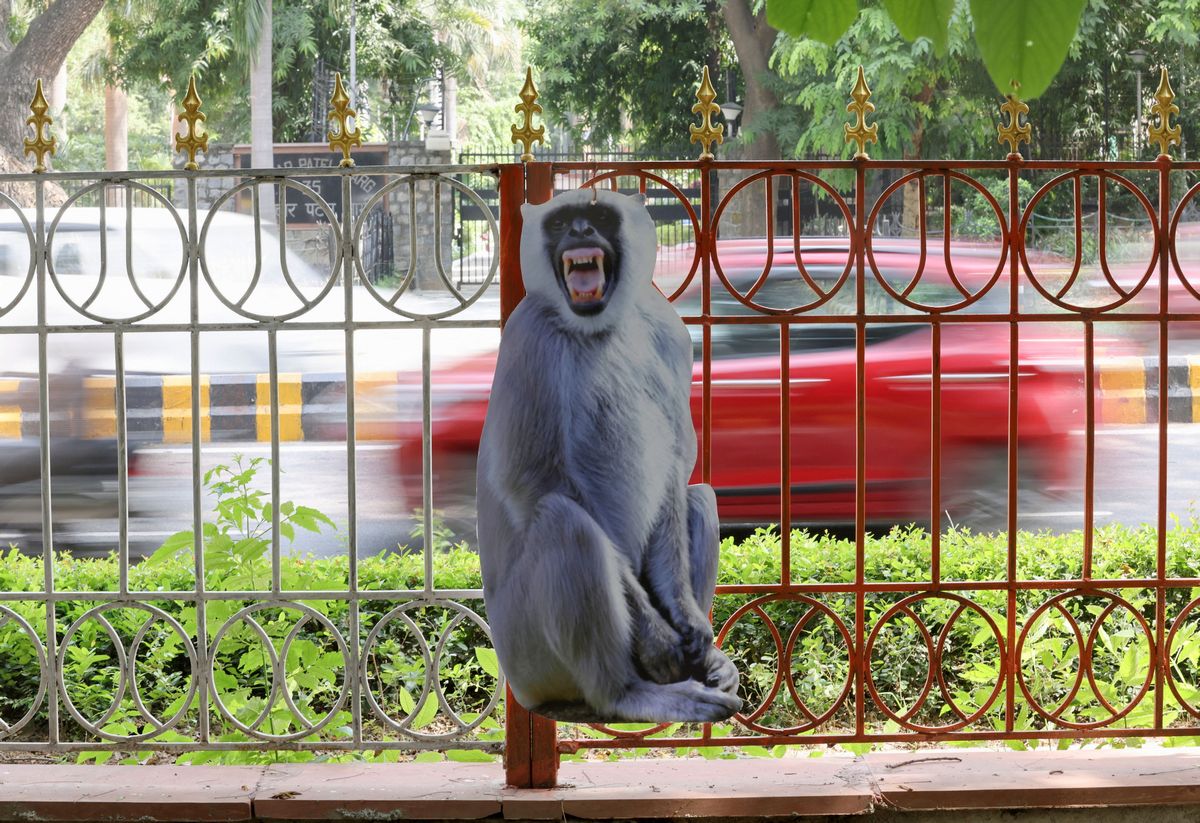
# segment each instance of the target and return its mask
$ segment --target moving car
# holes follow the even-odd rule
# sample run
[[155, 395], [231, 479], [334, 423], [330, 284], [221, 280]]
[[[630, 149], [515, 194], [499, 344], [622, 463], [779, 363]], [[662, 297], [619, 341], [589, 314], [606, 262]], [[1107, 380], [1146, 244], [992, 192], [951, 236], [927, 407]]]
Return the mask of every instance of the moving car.
[[[782, 488], [788, 487], [792, 523], [839, 527], [854, 523], [856, 487], [856, 353], [853, 323], [807, 321], [800, 315], [788, 331], [788, 422], [781, 427], [780, 326], [775, 323], [714, 323], [711, 327], [711, 476], [723, 524], [779, 523], [782, 518]], [[940, 511], [946, 518], [981, 529], [1002, 526], [1007, 508], [1009, 376], [1009, 324], [1001, 322], [941, 323], [939, 435]], [[931, 327], [927, 320], [868, 324], [865, 344], [866, 513], [869, 524], [930, 522], [934, 417]], [[1074, 485], [1081, 459], [1070, 430], [1083, 427], [1082, 343], [1077, 335], [1052, 323], [1021, 327], [1016, 410], [1020, 488], [1043, 494], [1065, 492]], [[431, 378], [433, 504], [453, 521], [472, 517], [474, 462], [495, 364], [495, 352], [486, 352], [434, 371]], [[398, 422], [397, 468], [405, 485], [408, 509], [421, 506], [421, 428], [418, 374], [409, 379], [408, 414]], [[784, 310], [812, 298], [787, 253], [779, 252], [768, 277], [753, 294], [757, 303]], [[743, 295], [754, 289], [765, 262], [765, 242], [736, 242], [718, 250], [726, 277]], [[916, 242], [892, 240], [874, 256], [881, 273], [899, 292], [910, 279], [920, 255]], [[847, 253], [844, 239], [806, 248], [802, 256], [812, 280], [829, 287], [841, 277]], [[954, 257], [958, 282], [972, 294], [990, 280], [1000, 256], [981, 245]], [[933, 253], [912, 299], [941, 306], [964, 299]], [[702, 327], [692, 325], [695, 354], [691, 413], [701, 442], [704, 389]], [[714, 277], [711, 309], [714, 316], [753, 314]], [[1008, 305], [1007, 282], [1002, 281], [968, 310], [974, 313], [1005, 313]], [[682, 317], [699, 315], [699, 287], [693, 284], [675, 303]], [[885, 293], [874, 305], [891, 307], [890, 313], [912, 313]], [[838, 295], [816, 315], [836, 322]], [[783, 478], [781, 430], [786, 430], [790, 460]], [[1121, 345], [1119, 340], [1097, 339], [1098, 354]], [[852, 276], [841, 290], [853, 297]], [[700, 481], [699, 464], [691, 481]]]

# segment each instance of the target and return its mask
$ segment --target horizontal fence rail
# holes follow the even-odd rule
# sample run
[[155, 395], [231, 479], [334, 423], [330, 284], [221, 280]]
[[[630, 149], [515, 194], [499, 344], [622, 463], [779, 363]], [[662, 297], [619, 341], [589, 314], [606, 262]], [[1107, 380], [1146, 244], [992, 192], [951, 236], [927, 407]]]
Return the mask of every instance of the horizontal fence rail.
[[[1191, 378], [1177, 349], [1200, 316], [1200, 163], [1008, 161], [612, 162], [4, 176], [3, 182], [32, 184], [32, 206], [0, 193], [0, 347], [29, 357], [5, 359], [0, 386], [0, 439], [32, 446], [30, 486], [38, 515], [9, 561], [38, 567], [0, 591], [0, 640], [21, 652], [0, 663], [0, 749], [61, 752], [275, 750], [350, 752], [425, 749], [506, 752], [515, 782], [545, 782], [558, 758], [588, 749], [1196, 735], [1200, 682], [1192, 647], [1200, 573], [1173, 563], [1167, 427]], [[478, 389], [442, 372], [435, 341], [444, 333], [494, 333], [521, 297], [518, 207], [582, 185], [654, 193], [662, 242], [655, 280], [692, 330], [697, 352], [693, 403], [700, 453], [696, 479], [714, 483], [731, 521], [775, 524], [779, 550], [739, 579], [722, 578], [713, 615], [717, 640], [741, 668], [745, 709], [727, 725], [565, 726], [560, 730], [504, 701], [479, 588], [463, 585], [436, 541], [445, 409]], [[1096, 558], [1097, 432], [1109, 419], [1153, 425], [1157, 467], [1146, 560], [1114, 574]], [[56, 552], [63, 467], [55, 456], [109, 439], [115, 451], [116, 580], [90, 582]], [[407, 415], [418, 543], [380, 560], [361, 536], [359, 504], [375, 479], [360, 472], [377, 391]], [[283, 499], [289, 441], [339, 440], [345, 545], [338, 574], [306, 576], [287, 554], [299, 510]], [[173, 441], [186, 448], [192, 535], [141, 561], [130, 540], [131, 486], [140, 449]], [[1060, 481], [1063, 466], [1070, 461], [1079, 481], [1078, 576], [1027, 576], [1027, 534], [1019, 530], [1026, 491]], [[878, 578], [879, 523], [918, 521], [926, 564], [901, 578]], [[453, 233], [455, 202], [488, 223], [485, 277], [457, 277]], [[321, 379], [288, 371], [289, 345], [303, 336], [338, 335], [340, 364]], [[995, 532], [998, 548], [973, 579], [948, 559], [961, 524]], [[749, 481], [728, 480], [748, 442], [728, 422], [753, 406], [770, 458]], [[221, 435], [263, 442], [269, 462], [211, 475]], [[238, 377], [212, 375], [205, 353], [248, 335], [259, 354]], [[137, 340], [149, 334], [182, 339], [174, 371], [146, 375]], [[383, 378], [360, 367], [361, 341], [375, 335], [412, 369]], [[222, 520], [213, 507], [213, 482], [255, 487], [249, 502]], [[367, 265], [363, 244], [389, 224], [395, 263], [390, 275]], [[792, 526], [842, 524], [850, 553], [814, 560], [833, 547]], [[72, 340], [112, 365], [89, 371], [62, 353]], [[336, 208], [300, 179], [336, 176], [342, 196]], [[73, 419], [72, 395], [102, 394], [102, 414]], [[168, 244], [170, 266], [150, 266], [146, 238]], [[921, 425], [898, 437], [887, 419], [904, 409]], [[886, 473], [890, 453], [920, 468], [902, 479]], [[819, 404], [836, 419], [821, 430], [805, 414]], [[962, 501], [979, 479], [991, 480], [989, 499]], [[818, 460], [838, 458], [850, 469], [819, 476]], [[261, 524], [254, 544], [237, 531], [248, 516]], [[980, 431], [990, 434], [987, 453], [963, 451]], [[495, 178], [494, 201], [468, 182]], [[157, 407], [140, 399], [147, 380], [157, 387]], [[1056, 446], [1072, 428], [1078, 453]], [[53, 186], [66, 190], [65, 203], [47, 204]]]

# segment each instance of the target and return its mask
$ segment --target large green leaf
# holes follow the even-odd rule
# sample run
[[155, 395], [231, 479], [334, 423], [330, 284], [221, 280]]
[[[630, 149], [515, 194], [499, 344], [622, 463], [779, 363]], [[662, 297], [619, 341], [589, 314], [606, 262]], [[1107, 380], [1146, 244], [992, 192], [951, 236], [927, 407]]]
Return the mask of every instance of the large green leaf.
[[767, 0], [767, 21], [770, 26], [797, 37], [807, 36], [832, 46], [855, 21], [858, 11], [858, 0]]
[[1087, 0], [971, 0], [970, 6], [975, 28], [975, 36], [981, 55], [995, 86], [1004, 95], [1016, 93], [1023, 100], [1034, 99], [1044, 92], [1064, 61]]
[[884, 5], [900, 33], [905, 39], [912, 41], [920, 37], [925, 37], [932, 41], [937, 55], [941, 56], [945, 54], [948, 44], [948, 28], [955, 4], [955, 0], [884, 0]]

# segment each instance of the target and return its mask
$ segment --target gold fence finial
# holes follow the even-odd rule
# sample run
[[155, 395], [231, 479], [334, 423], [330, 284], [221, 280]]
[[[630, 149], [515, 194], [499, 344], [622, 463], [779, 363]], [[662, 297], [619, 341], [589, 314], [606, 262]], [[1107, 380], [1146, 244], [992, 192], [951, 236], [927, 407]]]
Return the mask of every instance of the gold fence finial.
[[56, 138], [48, 131], [53, 119], [47, 114], [49, 107], [43, 93], [42, 82], [39, 78], [36, 82], [35, 93], [30, 105], [32, 115], [26, 119], [26, 124], [34, 127], [35, 137], [24, 139], [24, 151], [26, 155], [34, 154], [36, 159], [33, 171], [38, 174], [46, 171], [45, 159], [47, 154], [54, 155], [56, 151]]
[[341, 151], [342, 157], [338, 167], [347, 168], [354, 166], [354, 161], [351, 157], [351, 147], [361, 145], [362, 133], [356, 124], [353, 130], [349, 130], [349, 120], [356, 117], [356, 112], [349, 107], [350, 99], [343, 85], [340, 73], [335, 73], [335, 87], [330, 101], [333, 108], [327, 118], [332, 126], [326, 135], [331, 151]]
[[869, 101], [871, 92], [866, 82], [863, 67], [859, 65], [856, 82], [851, 92], [852, 102], [846, 106], [847, 112], [857, 115], [855, 125], [844, 124], [845, 142], [858, 144], [854, 158], [868, 159], [868, 155], [865, 148], [867, 142], [878, 143], [878, 124], [867, 125], [865, 117], [877, 107]]
[[520, 142], [523, 146], [523, 151], [520, 158], [522, 162], [530, 162], [535, 159], [531, 149], [534, 142], [544, 145], [545, 127], [540, 125], [535, 128], [533, 124], [533, 118], [535, 114], [540, 114], [544, 111], [537, 101], [540, 95], [533, 80], [531, 67], [527, 67], [526, 77], [519, 95], [522, 102], [514, 107], [515, 113], [523, 115], [524, 121], [520, 128], [516, 125], [511, 126], [513, 144]]
[[695, 95], [698, 101], [691, 109], [692, 113], [701, 115], [702, 120], [700, 125], [692, 124], [689, 128], [692, 143], [699, 142], [703, 145], [699, 160], [710, 160], [714, 158], [711, 148], [713, 144], [721, 145], [723, 141], [724, 126], [722, 124], [712, 125], [711, 118], [721, 110], [714, 102], [717, 96], [714, 88], [711, 84], [708, 67], [704, 65], [700, 85]]
[[1159, 143], [1159, 156], [1169, 156], [1169, 148], [1170, 144], [1181, 145], [1182, 130], [1179, 124], [1171, 125], [1170, 120], [1172, 114], [1180, 114], [1180, 109], [1174, 102], [1175, 95], [1169, 83], [1167, 67], [1161, 67], [1160, 85], [1154, 95], [1157, 102], [1151, 107], [1152, 113], [1158, 115], [1160, 123], [1156, 126], [1152, 125], [1148, 127], [1149, 141]]
[[188, 159], [184, 166], [185, 170], [197, 170], [199, 166], [195, 159], [198, 151], [208, 152], [208, 135], [206, 131], [202, 134], [197, 132], [197, 125], [206, 121], [206, 115], [200, 111], [202, 101], [197, 94], [195, 74], [190, 77], [188, 89], [183, 100], [184, 113], [178, 115], [176, 119], [187, 126], [186, 134], [175, 134], [175, 152], [187, 152]]
[[[1003, 124], [999, 125], [997, 142], [1002, 143], [1006, 141], [1009, 145], [1009, 156], [1019, 155], [1018, 146], [1021, 142], [1031, 143], [1031, 126], [1028, 121], [1029, 106], [1012, 95], [1008, 95], [1005, 103], [1001, 104], [1002, 118], [1004, 113], [1010, 117], [1007, 125]], [[1026, 115], [1026, 122], [1022, 125], [1020, 121], [1021, 115]]]

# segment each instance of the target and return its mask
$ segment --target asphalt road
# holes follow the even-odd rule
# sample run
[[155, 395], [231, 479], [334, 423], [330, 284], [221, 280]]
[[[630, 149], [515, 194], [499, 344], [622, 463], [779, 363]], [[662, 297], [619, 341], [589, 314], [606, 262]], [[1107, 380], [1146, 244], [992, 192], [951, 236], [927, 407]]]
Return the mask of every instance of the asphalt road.
[[[1132, 525], [1155, 521], [1157, 492], [1157, 426], [1109, 426], [1096, 433], [1095, 516], [1097, 524], [1117, 521]], [[280, 499], [320, 509], [338, 524], [337, 530], [327, 528], [318, 536], [301, 530], [290, 549], [324, 556], [348, 551], [347, 516], [346, 447], [343, 443], [284, 443], [281, 452]], [[130, 540], [136, 554], [150, 551], [175, 531], [190, 528], [191, 504], [190, 447], [159, 446], [146, 448], [139, 453], [140, 474], [130, 479]], [[419, 501], [406, 501], [395, 474], [393, 445], [385, 443], [360, 443], [357, 449], [358, 471], [357, 498], [359, 552], [364, 555], [420, 544], [411, 534]], [[1200, 500], [1200, 424], [1172, 424], [1169, 428], [1168, 469], [1168, 510], [1185, 520]], [[1082, 488], [1058, 500], [1023, 493], [1018, 522], [1022, 529], [1066, 531], [1082, 528], [1084, 515]], [[66, 524], [57, 542], [76, 546], [82, 552], [106, 551], [116, 543], [116, 523], [111, 521], [89, 521]], [[206, 445], [202, 453], [202, 469], [231, 462], [238, 453], [250, 457], [269, 457], [269, 444], [260, 443]], [[256, 481], [265, 489], [270, 489], [270, 475], [264, 466]], [[213, 501], [205, 500], [206, 514]]]

